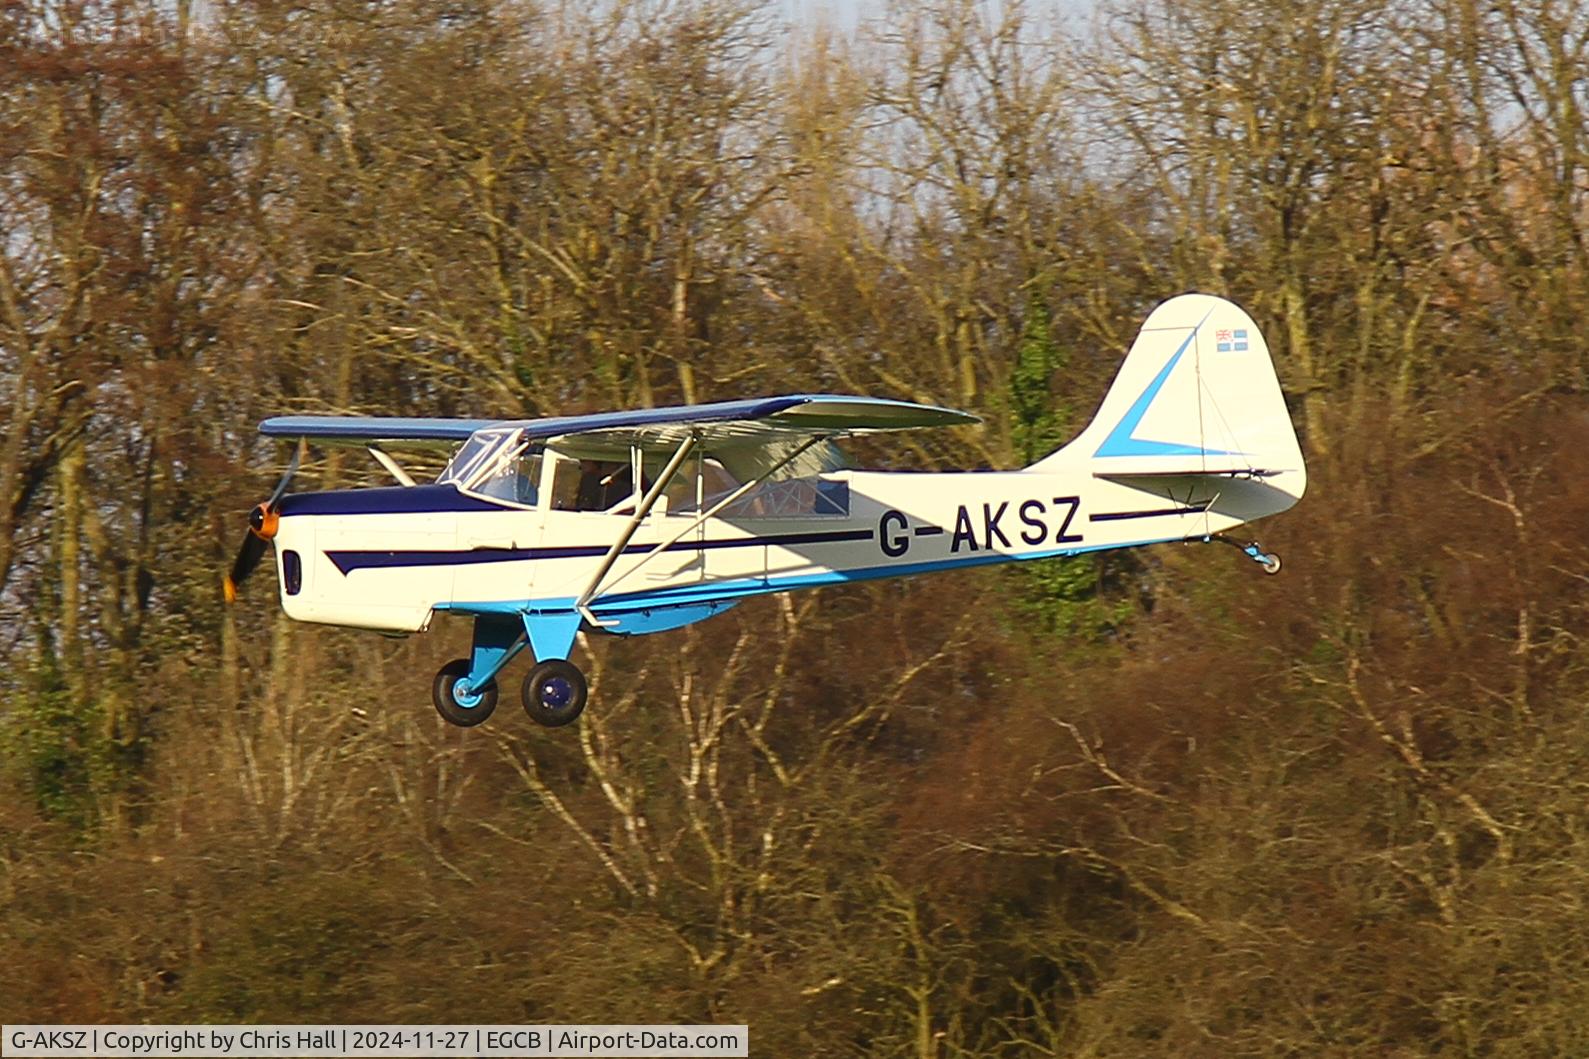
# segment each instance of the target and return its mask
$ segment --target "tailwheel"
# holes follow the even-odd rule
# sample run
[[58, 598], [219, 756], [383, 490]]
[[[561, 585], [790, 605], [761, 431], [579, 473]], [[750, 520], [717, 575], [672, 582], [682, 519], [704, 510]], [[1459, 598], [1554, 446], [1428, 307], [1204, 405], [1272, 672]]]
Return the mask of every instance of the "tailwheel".
[[1281, 558], [1277, 553], [1265, 551], [1259, 542], [1253, 541], [1244, 544], [1222, 534], [1216, 534], [1202, 538], [1205, 541], [1214, 542], [1229, 545], [1244, 553], [1251, 560], [1259, 564], [1264, 573], [1270, 575], [1278, 574], [1282, 567]]
[[1250, 558], [1259, 564], [1263, 572], [1268, 575], [1273, 575], [1280, 572], [1282, 565], [1280, 557], [1277, 553], [1264, 551], [1259, 543], [1255, 541], [1241, 547], [1242, 551]]
[[561, 727], [574, 721], [582, 711], [587, 701], [587, 684], [584, 676], [578, 668], [566, 660], [550, 659], [536, 664], [525, 678], [522, 687], [522, 699], [525, 710], [533, 721], [547, 727]]
[[437, 673], [433, 683], [433, 702], [439, 714], [451, 724], [462, 727], [473, 727], [487, 720], [495, 710], [498, 699], [498, 686], [493, 678], [478, 689], [470, 687], [467, 679], [471, 668], [469, 660], [457, 659], [444, 664]]

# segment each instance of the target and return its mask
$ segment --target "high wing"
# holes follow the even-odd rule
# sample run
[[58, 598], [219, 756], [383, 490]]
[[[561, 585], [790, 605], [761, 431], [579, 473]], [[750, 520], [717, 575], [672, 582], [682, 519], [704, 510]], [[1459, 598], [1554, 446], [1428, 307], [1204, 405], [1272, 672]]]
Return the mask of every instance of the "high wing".
[[694, 436], [704, 450], [717, 453], [727, 450], [762, 450], [770, 453], [805, 443], [813, 438], [832, 439], [851, 434], [976, 423], [979, 418], [956, 410], [892, 400], [836, 395], [789, 395], [770, 398], [522, 422], [528, 436], [544, 438], [572, 455], [617, 458], [633, 447], [656, 453], [672, 451], [685, 437]]
[[567, 448], [592, 452], [627, 452], [632, 445], [648, 450], [670, 449], [691, 433], [710, 446], [782, 442], [806, 437], [969, 424], [980, 421], [976, 416], [950, 409], [895, 400], [839, 395], [808, 394], [528, 420], [438, 419], [387, 417], [287, 416], [266, 419], [259, 427], [266, 436], [358, 444], [390, 442], [448, 443], [467, 440], [475, 431], [492, 427], [522, 428], [525, 438], [552, 440]]
[[396, 442], [446, 445], [468, 439], [475, 431], [496, 425], [502, 421], [488, 419], [336, 416], [326, 415], [295, 415], [269, 418], [260, 424], [259, 431], [266, 436], [358, 445]]

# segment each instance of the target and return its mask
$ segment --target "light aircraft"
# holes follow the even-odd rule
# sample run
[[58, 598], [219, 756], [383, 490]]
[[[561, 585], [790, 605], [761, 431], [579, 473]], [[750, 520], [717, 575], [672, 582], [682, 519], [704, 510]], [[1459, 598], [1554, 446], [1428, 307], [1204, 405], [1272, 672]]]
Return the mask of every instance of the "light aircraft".
[[[579, 632], [635, 635], [675, 629], [720, 613], [749, 597], [804, 588], [1175, 541], [1223, 541], [1275, 573], [1280, 557], [1222, 535], [1234, 527], [1291, 508], [1305, 492], [1305, 466], [1264, 339], [1244, 310], [1218, 297], [1187, 293], [1160, 304], [1147, 318], [1091, 424], [1064, 447], [1022, 470], [939, 473], [846, 470], [833, 442], [845, 435], [975, 423], [965, 412], [893, 400], [810, 394], [534, 420], [439, 419], [291, 416], [265, 420], [262, 433], [300, 442], [272, 497], [251, 512], [249, 533], [224, 584], [228, 601], [274, 542], [281, 602], [291, 618], [401, 635], [425, 630], [439, 613], [473, 619], [472, 652], [442, 666], [433, 681], [434, 706], [449, 723], [472, 727], [493, 714], [503, 667], [527, 646], [536, 661], [521, 684], [524, 709], [539, 724], [558, 727], [575, 719], [587, 703], [586, 679], [569, 658]], [[366, 446], [399, 485], [297, 494], [287, 493], [306, 440]], [[403, 443], [457, 446], [435, 483], [417, 484], [387, 450]]]

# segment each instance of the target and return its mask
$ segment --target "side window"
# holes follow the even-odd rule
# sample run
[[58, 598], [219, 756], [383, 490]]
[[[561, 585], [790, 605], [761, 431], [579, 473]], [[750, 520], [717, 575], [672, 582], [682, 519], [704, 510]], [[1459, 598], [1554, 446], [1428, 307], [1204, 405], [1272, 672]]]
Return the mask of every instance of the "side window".
[[581, 477], [578, 462], [565, 459], [558, 459], [554, 468], [554, 474], [551, 490], [550, 506], [552, 510], [578, 510], [577, 505]]
[[[830, 480], [817, 475], [762, 481], [722, 510], [720, 516], [726, 518], [806, 518], [816, 516], [847, 516], [850, 511], [849, 481], [845, 480]], [[715, 459], [708, 458], [700, 465], [703, 508], [709, 510], [741, 487], [741, 483]], [[697, 515], [702, 508], [696, 504], [696, 475], [691, 467], [689, 473], [681, 473], [667, 489], [669, 515]]]
[[551, 506], [553, 510], [592, 511], [607, 511], [630, 500], [633, 494], [631, 467], [628, 462], [560, 459], [556, 466], [552, 489]]
[[724, 510], [724, 517], [753, 518], [804, 518], [816, 516], [845, 516], [849, 514], [850, 499], [848, 480], [826, 480], [816, 475], [763, 482]]
[[[691, 460], [666, 489], [669, 514], [682, 515], [694, 515], [699, 513], [696, 503], [696, 468]], [[704, 505], [707, 510], [738, 487], [741, 483], [714, 458], [706, 458], [700, 466]]]
[[525, 506], [535, 506], [538, 502], [538, 485], [541, 468], [542, 455], [537, 452], [504, 462], [494, 473], [475, 483], [473, 491], [487, 497]]

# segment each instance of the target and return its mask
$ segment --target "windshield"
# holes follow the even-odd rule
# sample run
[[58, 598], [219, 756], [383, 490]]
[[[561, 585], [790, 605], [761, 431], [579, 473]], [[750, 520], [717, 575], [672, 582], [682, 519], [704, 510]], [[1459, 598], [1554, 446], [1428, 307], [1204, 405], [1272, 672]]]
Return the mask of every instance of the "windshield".
[[466, 487], [472, 477], [478, 475], [490, 454], [508, 442], [516, 440], [522, 429], [503, 426], [476, 431], [456, 452], [437, 478], [437, 483]]
[[459, 449], [438, 478], [439, 483], [453, 485], [462, 491], [513, 504], [532, 506], [537, 504], [542, 452], [540, 446], [523, 437], [522, 428], [499, 428], [478, 430]]

